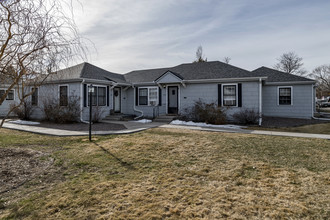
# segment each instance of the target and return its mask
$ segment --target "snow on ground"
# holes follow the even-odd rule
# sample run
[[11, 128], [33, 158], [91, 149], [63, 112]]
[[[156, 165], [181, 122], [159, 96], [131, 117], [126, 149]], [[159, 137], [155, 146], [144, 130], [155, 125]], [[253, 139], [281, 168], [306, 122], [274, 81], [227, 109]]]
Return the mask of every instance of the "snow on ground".
[[135, 121], [132, 122], [143, 123], [150, 123], [153, 121], [151, 120], [146, 119], [143, 119]]
[[175, 120], [170, 123], [170, 124], [175, 125], [182, 125], [195, 126], [204, 127], [221, 128], [238, 129], [244, 128], [244, 126], [233, 125], [229, 124], [225, 125], [216, 125], [204, 123], [199, 123], [190, 121], [188, 122], [177, 120]]
[[25, 125], [36, 125], [41, 123], [38, 122], [29, 121], [21, 120], [16, 120], [14, 121], [8, 121], [11, 123]]

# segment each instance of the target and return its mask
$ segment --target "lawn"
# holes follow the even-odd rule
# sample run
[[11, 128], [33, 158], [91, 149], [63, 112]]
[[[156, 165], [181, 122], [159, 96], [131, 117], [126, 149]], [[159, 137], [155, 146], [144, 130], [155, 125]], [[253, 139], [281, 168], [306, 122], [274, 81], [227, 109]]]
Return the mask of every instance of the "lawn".
[[291, 127], [270, 128], [260, 127], [254, 127], [256, 126], [249, 127], [246, 129], [253, 130], [261, 130], [278, 131], [293, 132], [306, 133], [325, 134], [330, 134], [330, 123], [325, 123], [321, 124], [314, 124], [301, 126]]
[[[0, 183], [13, 189], [0, 194], [0, 219], [157, 219], [218, 218], [241, 219], [265, 219], [269, 218], [282, 219], [330, 219], [329, 203], [330, 169], [330, 144], [329, 140], [208, 132], [155, 128], [143, 132], [127, 135], [98, 137], [90, 144], [85, 137], [53, 137], [0, 129], [0, 150], [5, 152], [21, 150], [32, 156], [27, 157], [32, 163], [23, 167], [17, 166], [22, 160], [6, 162], [16, 169], [26, 169], [22, 174], [26, 174], [30, 169], [36, 170], [31, 178], [21, 183], [12, 179]], [[0, 173], [8, 174], [4, 167], [0, 167]], [[12, 170], [13, 175], [19, 173]]]

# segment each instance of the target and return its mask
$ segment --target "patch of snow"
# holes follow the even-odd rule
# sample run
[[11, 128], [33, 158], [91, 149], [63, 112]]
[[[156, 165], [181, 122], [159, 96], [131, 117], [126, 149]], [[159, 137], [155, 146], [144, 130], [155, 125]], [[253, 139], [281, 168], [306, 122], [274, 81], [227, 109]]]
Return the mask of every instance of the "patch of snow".
[[192, 126], [207, 127], [218, 128], [241, 129], [245, 127], [243, 126], [233, 125], [229, 124], [225, 125], [215, 125], [211, 124], [203, 123], [188, 121], [189, 122], [179, 120], [175, 120], [170, 123], [170, 124], [175, 125], [185, 125]]
[[18, 124], [25, 125], [36, 125], [41, 123], [37, 122], [29, 121], [21, 120], [17, 120], [13, 121], [10, 121], [10, 123]]
[[151, 120], [146, 119], [143, 119], [135, 121], [132, 122], [143, 123], [150, 123], [153, 121]]

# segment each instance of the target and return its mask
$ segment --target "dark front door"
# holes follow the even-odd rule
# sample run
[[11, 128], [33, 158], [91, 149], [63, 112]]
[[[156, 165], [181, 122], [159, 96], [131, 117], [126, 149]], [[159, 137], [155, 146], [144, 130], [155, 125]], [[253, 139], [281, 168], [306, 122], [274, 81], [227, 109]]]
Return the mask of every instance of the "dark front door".
[[121, 89], [119, 87], [115, 87], [113, 91], [113, 106], [114, 104], [113, 108], [115, 113], [120, 113], [121, 111]]
[[168, 114], [178, 114], [178, 86], [169, 86], [168, 89]]

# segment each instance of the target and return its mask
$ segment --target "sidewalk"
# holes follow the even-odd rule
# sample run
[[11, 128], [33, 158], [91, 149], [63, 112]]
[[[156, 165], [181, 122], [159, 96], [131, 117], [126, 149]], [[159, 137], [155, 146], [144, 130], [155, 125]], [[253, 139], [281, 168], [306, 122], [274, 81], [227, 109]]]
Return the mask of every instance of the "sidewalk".
[[[289, 132], [268, 131], [262, 130], [249, 130], [241, 129], [213, 128], [193, 126], [177, 125], [172, 125], [163, 123], [159, 123], [155, 122], [145, 124], [141, 123], [125, 121], [110, 122], [124, 125], [127, 129], [123, 130], [109, 131], [92, 131], [92, 135], [100, 135], [123, 134], [128, 134], [138, 132], [152, 128], [158, 127], [163, 128], [169, 128], [184, 129], [205, 131], [216, 132], [236, 133], [251, 134], [261, 135], [282, 136], [292, 137], [311, 138], [315, 138], [326, 139], [330, 140], [330, 135], [322, 134], [299, 133]], [[29, 132], [46, 135], [59, 136], [85, 136], [89, 134], [88, 131], [73, 131], [40, 127], [28, 125], [22, 125], [5, 122], [3, 126], [5, 128], [23, 131]]]
[[197, 130], [204, 131], [219, 132], [236, 133], [253, 134], [262, 135], [283, 136], [292, 137], [311, 138], [315, 138], [326, 139], [330, 140], [330, 135], [322, 134], [301, 133], [287, 132], [268, 131], [262, 130], [252, 130], [238, 129], [212, 128], [202, 127], [192, 126], [176, 125], [172, 125], [169, 124], [160, 126], [162, 128], [171, 128], [184, 129]]
[[[5, 122], [3, 126], [3, 128], [5, 128], [23, 131], [29, 132], [46, 135], [59, 136], [84, 136], [89, 135], [89, 131], [73, 131], [57, 129], [48, 128], [40, 127], [29, 125], [23, 125], [6, 122]], [[142, 131], [151, 128], [158, 127], [162, 125], [164, 125], [164, 123], [159, 123], [155, 122], [143, 124], [143, 123], [132, 122], [122, 121], [110, 122], [124, 125], [127, 129], [123, 130], [107, 131], [93, 131], [92, 129], [92, 135], [101, 135], [122, 134], [128, 134]]]

